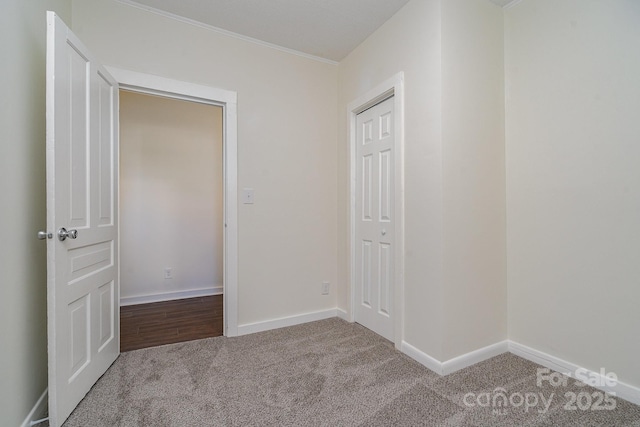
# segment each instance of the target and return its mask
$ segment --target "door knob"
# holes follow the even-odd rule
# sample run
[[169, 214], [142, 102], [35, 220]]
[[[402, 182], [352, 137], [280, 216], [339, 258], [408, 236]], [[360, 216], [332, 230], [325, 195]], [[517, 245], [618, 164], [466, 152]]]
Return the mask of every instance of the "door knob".
[[78, 233], [76, 229], [67, 231], [66, 228], [63, 227], [58, 230], [58, 237], [60, 241], [65, 241], [67, 237], [71, 239], [76, 239]]
[[381, 233], [384, 237], [386, 234], [386, 229], [382, 229], [381, 232]]

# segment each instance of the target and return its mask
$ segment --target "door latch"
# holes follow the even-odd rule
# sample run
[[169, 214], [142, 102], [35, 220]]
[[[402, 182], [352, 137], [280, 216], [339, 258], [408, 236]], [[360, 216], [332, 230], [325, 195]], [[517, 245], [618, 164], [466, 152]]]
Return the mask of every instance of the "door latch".
[[38, 231], [37, 236], [38, 240], [42, 240], [51, 239], [53, 238], [53, 234], [52, 233], [48, 233], [45, 231]]

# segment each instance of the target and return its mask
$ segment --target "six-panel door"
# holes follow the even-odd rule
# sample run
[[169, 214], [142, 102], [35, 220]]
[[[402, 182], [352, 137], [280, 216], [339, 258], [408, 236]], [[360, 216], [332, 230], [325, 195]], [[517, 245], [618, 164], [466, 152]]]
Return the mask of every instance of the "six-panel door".
[[355, 311], [355, 321], [392, 341], [394, 337], [393, 313], [395, 228], [393, 215], [394, 211], [394, 123], [393, 98], [390, 98], [357, 115], [356, 122], [356, 173], [355, 234], [356, 238], [355, 257], [356, 298]]

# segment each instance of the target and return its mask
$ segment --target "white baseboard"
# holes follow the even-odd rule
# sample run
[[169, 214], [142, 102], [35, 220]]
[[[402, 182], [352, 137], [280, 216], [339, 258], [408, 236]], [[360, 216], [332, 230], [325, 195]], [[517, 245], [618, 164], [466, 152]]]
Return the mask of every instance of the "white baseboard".
[[349, 318], [348, 314], [345, 310], [338, 308], [336, 309], [337, 315], [337, 317], [344, 320], [348, 322], [352, 322], [351, 321]]
[[508, 341], [504, 339], [504, 341], [493, 344], [465, 354], [446, 361], [442, 363], [442, 375], [447, 375], [454, 372], [480, 362], [484, 361], [501, 354], [508, 352]]
[[509, 351], [514, 354], [558, 372], [571, 375], [573, 378], [578, 370], [588, 378], [595, 380], [597, 384], [590, 384], [598, 389], [612, 394], [637, 405], [640, 405], [640, 388], [619, 381], [613, 386], [606, 385], [606, 379], [598, 372], [587, 370], [575, 364], [537, 350], [518, 343], [513, 341], [509, 341]]
[[506, 340], [456, 357], [446, 361], [442, 362], [414, 347], [405, 341], [400, 344], [400, 351], [422, 364], [429, 369], [440, 375], [447, 375], [472, 365], [491, 358], [508, 351], [508, 342]]
[[[423, 352], [405, 341], [400, 343], [400, 351], [421, 364], [440, 375], [446, 375], [509, 351], [514, 354], [558, 372], [574, 374], [579, 369], [591, 379], [596, 379], [598, 383], [604, 385], [594, 385], [594, 387], [640, 406], [640, 387], [630, 385], [618, 380], [615, 386], [607, 386], [605, 379], [600, 373], [585, 369], [575, 364], [510, 340], [505, 340], [442, 362]], [[331, 318], [335, 316], [350, 322], [347, 311], [337, 308], [327, 310], [303, 314], [238, 326], [238, 336], [244, 335]], [[175, 294], [186, 294], [182, 298], [219, 294], [223, 291], [221, 287], [208, 289], [143, 297], [121, 298], [121, 305], [127, 305], [175, 299], [180, 299]], [[46, 390], [30, 414], [30, 417], [42, 403], [46, 409]], [[137, 302], [145, 298], [156, 298], [152, 301]], [[157, 298], [172, 295], [162, 300]], [[24, 425], [29, 425], [26, 419]]]
[[[579, 366], [509, 340], [506, 340], [487, 346], [442, 362], [423, 352], [405, 341], [400, 343], [400, 351], [439, 375], [447, 375], [477, 363], [484, 361], [501, 354], [509, 352], [541, 365], [562, 373], [575, 373]], [[344, 320], [349, 321], [346, 311], [338, 308], [334, 309], [316, 312], [238, 326], [238, 336], [296, 325], [334, 317], [338, 317]], [[618, 381], [616, 385], [612, 387], [602, 386], [597, 388], [617, 396], [632, 403], [640, 405], [640, 388]], [[592, 371], [582, 370], [591, 378], [602, 378], [601, 384], [605, 384], [604, 378], [598, 373]]]
[[170, 292], [147, 295], [128, 297], [121, 297], [120, 302], [120, 306], [125, 306], [158, 302], [183, 299], [201, 297], [206, 296], [219, 295], [223, 293], [223, 285], [207, 288], [191, 290]]
[[48, 394], [48, 388], [44, 390], [44, 391], [35, 404], [23, 422], [22, 421], [21, 427], [31, 427], [31, 422], [40, 420], [44, 418], [47, 410], [48, 400], [47, 398]]
[[403, 340], [400, 346], [400, 351], [411, 358], [420, 363], [426, 367], [439, 375], [443, 375], [442, 370], [442, 362], [434, 358], [409, 344]]
[[264, 321], [241, 325], [238, 326], [238, 336], [239, 336], [281, 328], [316, 321], [330, 318], [338, 316], [337, 309], [332, 309], [315, 312], [291, 316], [270, 320]]

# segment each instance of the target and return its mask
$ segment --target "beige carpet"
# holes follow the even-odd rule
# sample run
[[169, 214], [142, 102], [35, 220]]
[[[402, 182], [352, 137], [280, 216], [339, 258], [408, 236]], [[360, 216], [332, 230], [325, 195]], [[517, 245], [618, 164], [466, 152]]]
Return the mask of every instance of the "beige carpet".
[[[360, 326], [336, 318], [237, 338], [220, 337], [123, 353], [74, 411], [64, 426], [419, 426], [566, 426], [640, 426], [640, 407], [615, 398], [616, 409], [592, 410], [593, 404], [586, 409], [586, 397], [580, 402], [583, 409], [569, 410], [570, 402], [564, 393], [598, 393], [595, 389], [579, 387], [570, 380], [566, 386], [553, 387], [546, 381], [539, 388], [536, 383], [537, 365], [510, 354], [502, 355], [444, 377], [439, 376], [395, 350], [391, 343]], [[530, 402], [527, 411], [519, 396]], [[500, 400], [500, 393], [510, 400]], [[534, 393], [539, 401], [534, 407]]]

